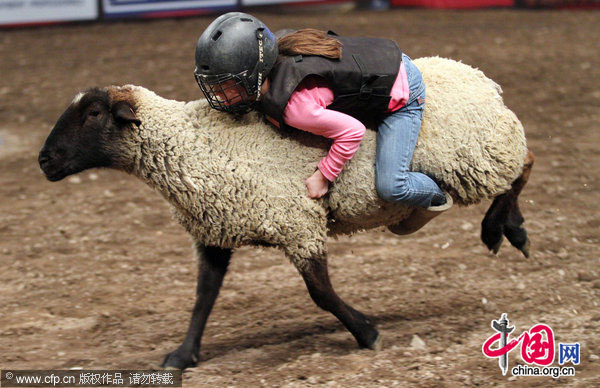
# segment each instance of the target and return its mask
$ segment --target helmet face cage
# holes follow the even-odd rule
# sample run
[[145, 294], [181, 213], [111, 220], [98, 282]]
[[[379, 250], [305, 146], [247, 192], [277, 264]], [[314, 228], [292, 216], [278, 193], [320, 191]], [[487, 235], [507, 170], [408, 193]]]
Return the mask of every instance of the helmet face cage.
[[200, 36], [196, 45], [195, 56], [196, 67], [195, 76], [197, 82], [211, 107], [220, 111], [241, 114], [248, 112], [257, 106], [263, 83], [276, 61], [278, 51], [276, 39], [266, 25], [251, 15], [240, 12], [230, 12], [215, 19]]
[[254, 108], [256, 101], [256, 93], [247, 81], [247, 71], [235, 75], [230, 73], [215, 75], [206, 75], [194, 73], [197, 82], [211, 107], [217, 110], [237, 114], [244, 114], [250, 112]]

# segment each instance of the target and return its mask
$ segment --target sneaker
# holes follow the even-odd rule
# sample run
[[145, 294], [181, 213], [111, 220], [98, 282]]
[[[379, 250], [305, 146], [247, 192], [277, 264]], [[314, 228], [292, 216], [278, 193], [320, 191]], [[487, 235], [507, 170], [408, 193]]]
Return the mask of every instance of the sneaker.
[[416, 232], [434, 218], [451, 208], [453, 204], [452, 197], [446, 192], [444, 192], [446, 200], [445, 203], [434, 206], [433, 205], [427, 208], [416, 208], [406, 219], [395, 225], [388, 226], [388, 229], [392, 232], [399, 235], [407, 235]]

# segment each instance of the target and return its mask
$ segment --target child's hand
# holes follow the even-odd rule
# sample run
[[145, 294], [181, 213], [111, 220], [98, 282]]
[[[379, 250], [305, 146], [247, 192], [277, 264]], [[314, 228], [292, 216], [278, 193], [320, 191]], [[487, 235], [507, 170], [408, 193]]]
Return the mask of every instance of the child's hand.
[[308, 190], [308, 194], [310, 198], [316, 199], [322, 197], [328, 192], [329, 182], [321, 172], [318, 168], [313, 175], [306, 179], [305, 183]]

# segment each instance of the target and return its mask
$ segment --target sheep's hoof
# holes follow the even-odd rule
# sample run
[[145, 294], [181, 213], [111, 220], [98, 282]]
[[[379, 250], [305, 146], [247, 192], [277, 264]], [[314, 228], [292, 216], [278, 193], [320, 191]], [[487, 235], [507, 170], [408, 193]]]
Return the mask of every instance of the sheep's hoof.
[[528, 258], [530, 257], [530, 241], [531, 240], [527, 239], [523, 246], [520, 248], [519, 249], [527, 259]]
[[375, 351], [380, 351], [382, 348], [382, 335], [380, 334], [379, 333], [376, 339], [368, 348]]
[[161, 367], [165, 369], [177, 369], [182, 370], [191, 367], [195, 367], [197, 364], [197, 359], [192, 355], [188, 353], [187, 354], [179, 351], [179, 349], [166, 355]]
[[498, 252], [503, 241], [503, 236], [501, 236], [499, 240], [493, 246], [489, 247], [490, 251], [495, 255], [497, 255]]

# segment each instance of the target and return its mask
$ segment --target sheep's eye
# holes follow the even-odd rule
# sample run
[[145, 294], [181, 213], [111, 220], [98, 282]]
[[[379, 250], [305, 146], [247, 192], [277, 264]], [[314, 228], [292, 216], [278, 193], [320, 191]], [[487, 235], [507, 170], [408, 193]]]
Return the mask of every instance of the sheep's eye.
[[96, 117], [100, 115], [100, 111], [97, 110], [93, 110], [88, 113], [89, 116]]

